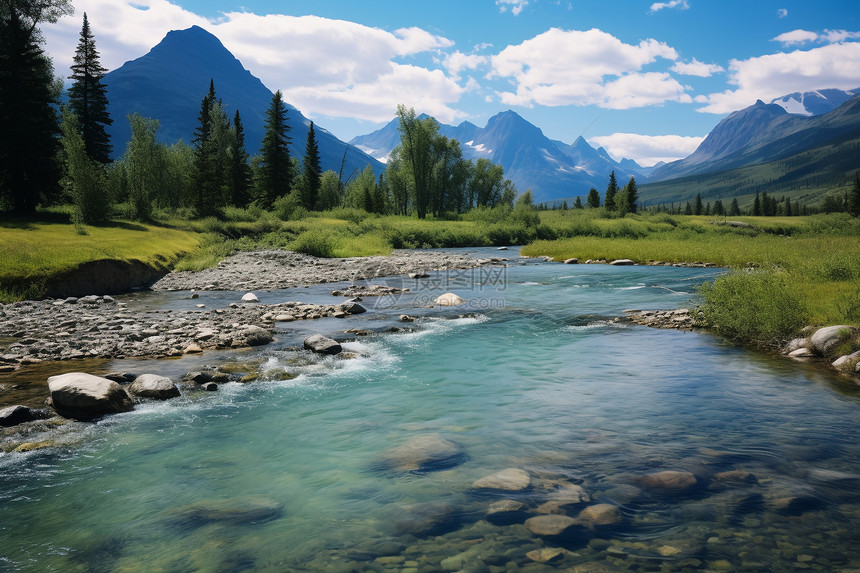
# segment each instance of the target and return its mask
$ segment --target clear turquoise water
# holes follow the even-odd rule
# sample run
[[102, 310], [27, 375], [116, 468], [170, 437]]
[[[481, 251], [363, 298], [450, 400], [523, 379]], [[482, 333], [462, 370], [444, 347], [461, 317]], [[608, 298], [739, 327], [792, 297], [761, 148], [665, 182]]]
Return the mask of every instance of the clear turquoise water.
[[[283, 368], [299, 376], [293, 380], [222, 385], [217, 393], [186, 395], [172, 402], [146, 404], [82, 430], [85, 439], [75, 446], [0, 457], [0, 571], [520, 571], [848, 570], [860, 568], [860, 400], [845, 381], [810, 367], [746, 352], [707, 335], [654, 329], [612, 322], [624, 309], [684, 307], [695, 285], [716, 275], [713, 270], [648, 267], [571, 266], [531, 262], [495, 274], [435, 273], [433, 289], [413, 283], [410, 295], [382, 302], [361, 318], [284, 324], [274, 345], [258, 351], [265, 369]], [[562, 482], [582, 486], [591, 500], [560, 509], [572, 517], [596, 502], [620, 507], [623, 520], [609, 527], [575, 528], [561, 537], [538, 537], [522, 525]], [[464, 453], [455, 466], [427, 472], [387, 471], [378, 463], [382, 454], [416, 436], [434, 434], [460, 446]], [[309, 331], [333, 332], [351, 327], [385, 330], [403, 312], [422, 316], [412, 332], [388, 333], [345, 343], [358, 358], [312, 359], [290, 349]], [[521, 468], [530, 474], [533, 486], [522, 493], [475, 493], [473, 481], [506, 468]], [[669, 493], [644, 489], [637, 478], [666, 469], [695, 473], [698, 485], [686, 491]], [[424, 309], [417, 303], [450, 289], [471, 301], [468, 309]], [[188, 363], [174, 362], [117, 363], [117, 367], [178, 375]], [[489, 504], [509, 497], [525, 504], [520, 513], [488, 517]], [[566, 551], [545, 565], [534, 562], [528, 552], [547, 547]], [[735, 481], [719, 477], [730, 470], [746, 471], [754, 477]], [[152, 305], [187, 304], [153, 294]], [[266, 295], [296, 301], [301, 290]], [[309, 297], [323, 297], [328, 286], [303, 291]], [[212, 363], [236, 356], [211, 354]]]

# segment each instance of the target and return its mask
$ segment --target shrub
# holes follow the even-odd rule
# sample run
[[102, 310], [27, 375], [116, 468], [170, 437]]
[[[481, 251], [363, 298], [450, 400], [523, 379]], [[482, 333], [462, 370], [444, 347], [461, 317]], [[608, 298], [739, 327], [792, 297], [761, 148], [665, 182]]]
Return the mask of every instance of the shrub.
[[311, 229], [300, 234], [291, 244], [291, 249], [297, 252], [317, 257], [330, 258], [334, 256], [335, 246], [334, 240], [327, 234], [323, 231], [316, 229]]
[[735, 271], [718, 278], [711, 284], [704, 284], [699, 288], [705, 302], [699, 307], [700, 316], [704, 324], [729, 340], [750, 343], [761, 346], [778, 346], [795, 335], [808, 322], [808, 312], [803, 302], [802, 294], [796, 282], [798, 278], [779, 269], [757, 271]]

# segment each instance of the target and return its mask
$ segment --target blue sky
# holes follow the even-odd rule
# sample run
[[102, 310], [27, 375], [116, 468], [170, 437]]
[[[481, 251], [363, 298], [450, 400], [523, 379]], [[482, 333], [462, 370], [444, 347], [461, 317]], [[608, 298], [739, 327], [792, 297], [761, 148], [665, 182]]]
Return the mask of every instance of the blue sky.
[[582, 134], [593, 146], [602, 146], [617, 159], [628, 157], [646, 165], [687, 156], [728, 112], [793, 92], [827, 88], [860, 89], [860, 13], [855, 0], [783, 1], [759, 0], [591, 0], [440, 0], [425, 2], [383, 0], [243, 1], [215, 0], [73, 0], [77, 13], [43, 28], [57, 74], [68, 74], [83, 12], [87, 12], [103, 64], [111, 70], [145, 53], [169, 31], [198, 25], [212, 32], [255, 75], [311, 119], [344, 140], [372, 131], [392, 120], [398, 102], [454, 125], [466, 120], [481, 126], [496, 112], [512, 109], [542, 129], [547, 136], [570, 143]]

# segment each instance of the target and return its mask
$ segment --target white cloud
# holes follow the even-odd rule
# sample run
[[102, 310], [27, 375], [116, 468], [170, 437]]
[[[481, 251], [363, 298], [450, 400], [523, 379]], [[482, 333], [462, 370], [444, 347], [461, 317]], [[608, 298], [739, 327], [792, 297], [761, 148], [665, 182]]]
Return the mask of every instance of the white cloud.
[[683, 10], [689, 9], [689, 5], [687, 0], [672, 0], [668, 2], [657, 2], [652, 4], [650, 8], [650, 12], [656, 12], [666, 8], [671, 8], [669, 9], [677, 8]]
[[661, 161], [668, 162], [686, 157], [695, 151], [705, 137], [694, 137], [673, 135], [650, 136], [631, 133], [614, 133], [606, 136], [598, 136], [587, 139], [589, 143], [594, 146], [603, 147], [614, 159], [619, 160], [623, 158], [633, 159], [642, 166], [651, 166]]
[[497, 94], [504, 104], [529, 106], [536, 104], [550, 106], [573, 105], [599, 105], [606, 108], [623, 109], [685, 99], [684, 88], [666, 73], [639, 73], [642, 68], [659, 58], [677, 60], [677, 52], [666, 44], [652, 39], [645, 40], [636, 45], [626, 44], [609, 34], [597, 29], [585, 31], [569, 31], [553, 28], [518, 45], [509, 46], [491, 58], [492, 70], [488, 78], [511, 78], [516, 90]]
[[442, 63], [448, 73], [454, 81], [459, 81], [460, 75], [464, 70], [474, 70], [489, 63], [489, 57], [475, 54], [465, 54], [459, 51], [455, 51], [446, 55]]
[[759, 99], [768, 102], [773, 99], [793, 92], [832, 88], [849, 90], [857, 88], [860, 83], [860, 43], [847, 42], [824, 46], [804, 51], [798, 50], [788, 53], [779, 53], [757, 57], [746, 60], [732, 60], [730, 64], [730, 82], [739, 88], [696, 98], [700, 103], [707, 103], [699, 111], [709, 113], [725, 114], [749, 106]]
[[778, 18], [782, 19], [788, 16], [788, 10], [783, 8], [782, 9], [778, 9], [777, 12]]
[[[49, 53], [53, 55], [58, 74], [68, 70], [80, 30], [82, 13], [87, 11], [104, 67], [115, 69], [125, 61], [142, 55], [161, 40], [168, 31], [198, 25], [216, 35], [231, 52], [272, 90], [280, 89], [287, 101], [312, 116], [346, 117], [381, 122], [391, 118], [398, 102], [447, 121], [465, 116], [452, 107], [465, 90], [441, 71], [403, 63], [397, 60], [439, 52], [454, 46], [452, 41], [416, 27], [404, 28], [391, 32], [346, 21], [311, 16], [259, 15], [248, 12], [229, 12], [214, 20], [208, 20], [165, 0], [138, 0], [134, 2], [111, 0], [75, 0], [77, 14], [44, 28]], [[460, 63], [468, 69], [471, 61]]]
[[800, 45], [813, 42], [818, 43], [829, 44], [838, 43], [850, 40], [860, 39], [860, 32], [854, 32], [843, 30], [826, 30], [821, 33], [799, 29], [777, 35], [773, 40], [781, 43], [785, 46]]
[[691, 62], [676, 62], [670, 69], [670, 70], [679, 74], [700, 77], [710, 77], [716, 73], [725, 72], [724, 68], [716, 64], [708, 64], [701, 62], [694, 58]]
[[496, 5], [500, 7], [500, 12], [506, 12], [509, 7], [510, 7], [512, 14], [516, 16], [520, 14], [525, 6], [529, 4], [529, 0], [496, 0]]

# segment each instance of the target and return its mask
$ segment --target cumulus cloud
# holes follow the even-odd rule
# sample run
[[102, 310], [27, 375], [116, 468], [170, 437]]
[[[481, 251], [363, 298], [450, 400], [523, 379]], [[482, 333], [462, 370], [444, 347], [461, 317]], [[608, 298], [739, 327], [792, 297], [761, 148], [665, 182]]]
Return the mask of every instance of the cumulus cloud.
[[705, 138], [674, 135], [649, 136], [631, 133], [614, 133], [606, 136], [598, 136], [587, 139], [591, 145], [604, 148], [614, 159], [619, 160], [623, 158], [633, 159], [642, 166], [651, 166], [662, 161], [667, 162], [674, 161], [686, 157], [694, 152]]
[[679, 74], [700, 77], [710, 77], [715, 74], [725, 71], [723, 67], [716, 64], [709, 64], [701, 62], [694, 58], [689, 62], [676, 62], [670, 69], [670, 70]]
[[749, 106], [758, 99], [768, 101], [789, 93], [831, 88], [848, 90], [857, 88], [860, 76], [860, 43], [847, 42], [828, 45], [804, 51], [798, 50], [787, 53], [778, 53], [742, 60], [732, 60], [729, 67], [730, 82], [739, 88], [696, 98], [699, 102], [707, 104], [698, 111], [723, 114]]
[[675, 8], [683, 10], [689, 9], [689, 5], [687, 0], [672, 0], [668, 2], [657, 2], [652, 4], [650, 8], [650, 12], [656, 12], [666, 8], [673, 9]]
[[817, 33], [800, 29], [799, 29], [781, 34], [772, 40], [782, 43], [784, 45], [800, 45], [808, 42], [812, 42], [817, 40], [819, 36]]
[[510, 78], [516, 87], [515, 91], [499, 92], [498, 96], [504, 104], [528, 106], [536, 104], [550, 106], [573, 105], [598, 105], [605, 108], [624, 109], [687, 99], [683, 87], [667, 73], [640, 73], [641, 68], [659, 58], [677, 60], [677, 51], [666, 44], [652, 39], [645, 40], [636, 45], [627, 44], [607, 33], [597, 29], [585, 31], [569, 31], [553, 28], [518, 45], [509, 46], [491, 58], [490, 78]]
[[441, 51], [454, 46], [452, 41], [417, 27], [403, 28], [392, 32], [355, 23], [312, 16], [260, 15], [247, 12], [229, 12], [211, 21], [164, 0], [137, 0], [133, 3], [113, 0], [76, 0], [77, 15], [60, 20], [56, 25], [44, 27], [49, 52], [56, 57], [55, 66], [60, 73], [70, 65], [80, 30], [82, 13], [87, 12], [105, 66], [113, 70], [127, 60], [139, 57], [160, 41], [168, 31], [198, 25], [216, 35], [231, 52], [272, 90], [281, 89], [286, 100], [307, 114], [361, 119], [380, 122], [389, 120], [399, 102], [436, 116], [442, 121], [452, 121], [465, 115], [452, 107], [465, 90], [440, 70], [405, 64], [399, 60]]
[[459, 81], [460, 75], [464, 70], [475, 70], [482, 66], [486, 65], [489, 61], [489, 57], [475, 54], [465, 54], [459, 51], [455, 51], [447, 54], [443, 60], [443, 65], [451, 77], [455, 81]]
[[777, 12], [778, 18], [782, 19], [788, 16], [788, 10], [783, 8], [782, 9], [778, 9]]
[[496, 0], [496, 5], [500, 7], [500, 12], [506, 12], [509, 7], [513, 15], [519, 15], [522, 11], [525, 6], [529, 4], [529, 0]]

